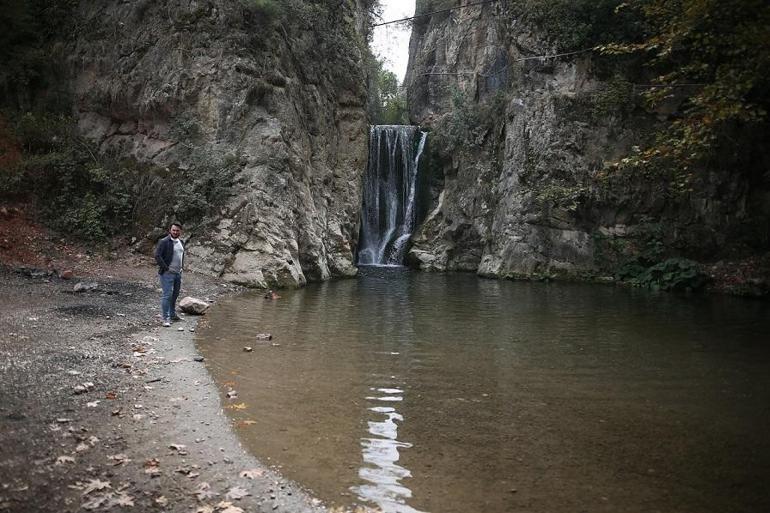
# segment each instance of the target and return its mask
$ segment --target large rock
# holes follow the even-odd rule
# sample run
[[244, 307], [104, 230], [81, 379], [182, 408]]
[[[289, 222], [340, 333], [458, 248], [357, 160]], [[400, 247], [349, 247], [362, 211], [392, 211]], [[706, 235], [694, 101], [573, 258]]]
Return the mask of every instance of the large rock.
[[[668, 247], [712, 258], [730, 237], [739, 243], [752, 232], [746, 227], [767, 216], [767, 187], [739, 170], [722, 169], [720, 174], [703, 172], [688, 194], [674, 197], [662, 177], [634, 173], [607, 175], [605, 166], [630, 153], [633, 145], [641, 145], [658, 119], [636, 108], [639, 90], [630, 83], [633, 79], [617, 75], [608, 82], [598, 79], [598, 72], [610, 64], [589, 51], [548, 59], [535, 56], [553, 55], [560, 42], [512, 12], [521, 2], [494, 2], [414, 20], [406, 82], [411, 121], [431, 130], [421, 172], [431, 173], [424, 179], [430, 204], [422, 208], [429, 213], [416, 232], [408, 261], [419, 269], [435, 271], [464, 270], [491, 277], [528, 277], [546, 274], [582, 275], [620, 264], [625, 250], [632, 254], [651, 240], [658, 242], [665, 238]], [[418, 10], [432, 10], [428, 1], [418, 1]], [[767, 241], [766, 234], [750, 237]]]
[[79, 34], [70, 58], [80, 129], [103, 149], [163, 166], [196, 169], [204, 159], [234, 159], [240, 166], [234, 184], [223, 199], [221, 211], [198, 226], [187, 226], [190, 236], [186, 267], [239, 283], [260, 287], [300, 287], [308, 281], [352, 275], [360, 209], [361, 175], [367, 161], [366, 81], [363, 70], [365, 18], [364, 0], [344, 0], [332, 6], [308, 2], [292, 4], [326, 13], [329, 20], [292, 19], [285, 23], [274, 23], [252, 3], [225, 0], [133, 2], [92, 0], [79, 3], [82, 24], [91, 28]]
[[198, 315], [202, 315], [205, 313], [209, 306], [208, 302], [188, 296], [180, 300], [178, 304], [181, 311], [188, 314]]

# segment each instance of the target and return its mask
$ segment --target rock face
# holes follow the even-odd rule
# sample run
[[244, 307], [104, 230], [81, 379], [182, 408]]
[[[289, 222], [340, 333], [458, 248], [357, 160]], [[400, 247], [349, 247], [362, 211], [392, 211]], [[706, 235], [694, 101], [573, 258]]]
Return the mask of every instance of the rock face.
[[279, 14], [264, 7], [276, 2], [245, 2], [217, 0], [109, 1], [81, 1], [79, 16], [86, 29], [76, 36], [69, 60], [74, 80], [74, 92], [80, 129], [103, 149], [158, 165], [188, 169], [234, 161], [239, 171], [219, 214], [185, 230], [190, 237], [187, 265], [191, 268], [249, 286], [301, 286], [308, 281], [355, 275], [354, 256], [360, 207], [361, 176], [367, 160], [366, 84], [362, 69], [365, 0], [347, 0], [327, 11], [312, 10], [312, 3], [288, 2], [296, 11], [290, 19], [275, 19]]
[[642, 180], [616, 185], [610, 194], [598, 191], [605, 165], [623, 156], [642, 139], [638, 135], [656, 121], [654, 117], [634, 108], [630, 84], [598, 79], [596, 59], [589, 51], [556, 58], [539, 58], [556, 53], [537, 29], [512, 17], [501, 2], [442, 13], [414, 21], [406, 83], [411, 121], [430, 130], [423, 181], [429, 190], [424, 196], [429, 205], [408, 257], [412, 265], [428, 271], [461, 270], [492, 277], [528, 277], [553, 274], [573, 276], [602, 273], [608, 266], [607, 248], [625, 247], [654, 220], [674, 243], [704, 255], [721, 246], [736, 227], [752, 218], [748, 205], [762, 201], [760, 189], [751, 200], [746, 176], [704, 177], [701, 188], [684, 201], [674, 202], [665, 192]]
[[[444, 158], [439, 195], [419, 231], [410, 254], [411, 261], [422, 269], [475, 271], [488, 276], [513, 277], [552, 272], [574, 273], [593, 268], [594, 246], [590, 231], [580, 225], [569, 208], [544, 208], [536, 186], [543, 183], [578, 188], [592, 172], [608, 145], [608, 130], [598, 131], [586, 122], [564, 120], [560, 99], [596, 89], [598, 83], [590, 77], [588, 61], [580, 58], [561, 62], [520, 61], [524, 56], [550, 53], [548, 48], [525, 30], [511, 37], [505, 24], [495, 22], [495, 7], [481, 6], [455, 11], [446, 17], [415, 24], [411, 42], [408, 84], [410, 116], [421, 125], [463, 132], [455, 137], [470, 140], [463, 151], [442, 152], [442, 141], [433, 140], [433, 157]], [[486, 101], [490, 123], [481, 122], [476, 126], [450, 126], [462, 122], [444, 119], [448, 112], [481, 107]]]

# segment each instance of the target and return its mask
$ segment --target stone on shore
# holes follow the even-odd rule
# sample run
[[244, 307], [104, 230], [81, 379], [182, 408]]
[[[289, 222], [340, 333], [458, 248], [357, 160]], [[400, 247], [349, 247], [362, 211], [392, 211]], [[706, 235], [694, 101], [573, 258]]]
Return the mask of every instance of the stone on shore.
[[95, 282], [78, 282], [73, 288], [73, 292], [88, 292], [93, 291], [97, 289], [99, 285]]
[[199, 315], [203, 315], [210, 305], [205, 301], [195, 298], [189, 296], [182, 299], [179, 303], [179, 307], [181, 311], [188, 314]]

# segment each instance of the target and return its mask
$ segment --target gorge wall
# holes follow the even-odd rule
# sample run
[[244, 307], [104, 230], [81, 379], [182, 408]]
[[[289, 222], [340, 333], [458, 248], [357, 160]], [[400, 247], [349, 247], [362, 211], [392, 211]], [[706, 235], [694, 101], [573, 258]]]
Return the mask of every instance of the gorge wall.
[[[416, 19], [413, 28], [406, 84], [411, 121], [430, 130], [425, 196], [430, 205], [409, 254], [410, 263], [421, 269], [471, 271], [489, 277], [578, 276], [611, 275], [625, 259], [651, 250], [659, 257], [679, 255], [697, 259], [716, 259], [768, 251], [768, 175], [737, 168], [702, 173], [687, 194], [674, 196], [665, 184], [639, 176], [607, 176], [607, 165], [627, 154], [633, 145], [638, 144], [667, 112], [649, 113], [638, 107], [637, 92], [628, 78], [607, 73], [595, 52], [579, 51], [554, 58], [537, 57], [559, 53], [558, 45], [537, 26], [521, 19], [508, 7], [512, 2], [494, 2]], [[445, 6], [441, 2], [420, 1], [417, 12], [429, 12]]]
[[317, 2], [244, 2], [217, 0], [111, 1], [82, 1], [77, 14], [79, 26], [68, 48], [76, 115], [81, 132], [98, 144], [100, 150], [170, 168], [195, 169], [228, 165], [235, 168], [234, 180], [221, 199], [221, 211], [187, 227], [189, 264], [194, 269], [249, 286], [301, 286], [308, 281], [355, 274], [354, 253], [358, 232], [362, 173], [367, 161], [366, 81], [362, 64], [366, 50], [367, 1]]

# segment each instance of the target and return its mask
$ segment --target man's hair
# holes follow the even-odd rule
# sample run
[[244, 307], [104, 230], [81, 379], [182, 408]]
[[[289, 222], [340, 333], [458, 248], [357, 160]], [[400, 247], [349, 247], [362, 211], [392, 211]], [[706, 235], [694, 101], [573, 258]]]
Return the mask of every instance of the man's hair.
[[176, 222], [172, 222], [169, 228], [169, 229], [174, 228], [172, 227], [176, 226], [181, 229], [183, 229], [183, 227], [180, 223]]

